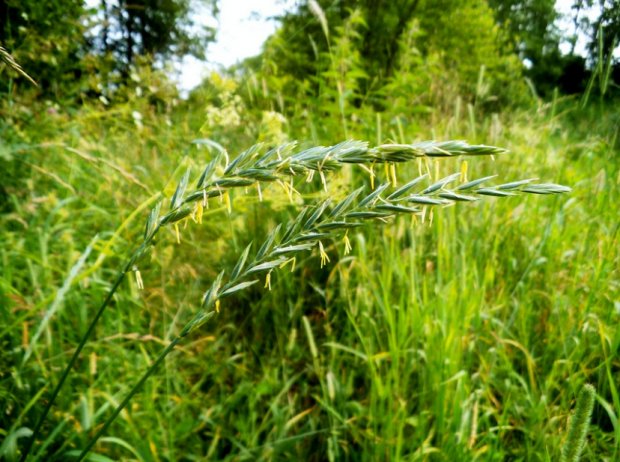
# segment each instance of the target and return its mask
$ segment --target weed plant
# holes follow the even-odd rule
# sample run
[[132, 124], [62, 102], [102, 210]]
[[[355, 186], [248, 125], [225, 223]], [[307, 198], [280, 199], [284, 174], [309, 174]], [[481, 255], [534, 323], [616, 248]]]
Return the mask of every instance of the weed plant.
[[[461, 158], [400, 163], [394, 171], [377, 163], [371, 168], [322, 170], [328, 194], [317, 169], [309, 185], [307, 171], [298, 171], [292, 190], [286, 168], [260, 189], [239, 173], [255, 164], [268, 149], [256, 148], [237, 169], [219, 153], [210, 185], [202, 226], [189, 226], [198, 216], [205, 193], [189, 185], [176, 195], [177, 208], [168, 207], [191, 159], [179, 162], [199, 114], [181, 114], [155, 114], [136, 102], [112, 110], [84, 107], [79, 117], [41, 112], [41, 132], [22, 124], [21, 141], [9, 147], [27, 172], [18, 191], [9, 189], [8, 212], [2, 215], [1, 284], [3, 362], [2, 393], [2, 458], [16, 460], [70, 357], [92, 319], [92, 309], [110, 292], [115, 275], [108, 267], [126, 268], [127, 249], [145, 239], [136, 222], [165, 195], [157, 220], [151, 217], [146, 236], [161, 224], [148, 255], [137, 255], [127, 273], [140, 268], [144, 290], [133, 276], [120, 285], [42, 427], [30, 460], [65, 460], [88, 448], [101, 432], [94, 457], [146, 460], [323, 460], [503, 460], [511, 458], [546, 460], [562, 454], [572, 397], [589, 381], [598, 391], [583, 460], [614, 460], [618, 454], [618, 314], [618, 192], [617, 131], [612, 112], [577, 113], [570, 100], [539, 106], [536, 111], [488, 116], [455, 100], [453, 114], [430, 113], [425, 120], [383, 115], [348, 121], [351, 136], [405, 143], [423, 131], [443, 139], [461, 137], [506, 146], [511, 154], [496, 153], [494, 163], [469, 163], [465, 172]], [[347, 213], [393, 178], [370, 205], [378, 217], [351, 217], [318, 239], [292, 244], [313, 247], [279, 255], [287, 227], [303, 209], [306, 219], [325, 206], [314, 225], [327, 224], [335, 208], [358, 186], [366, 185], [352, 200]], [[483, 206], [451, 207], [456, 195], [484, 199], [484, 188], [500, 194], [538, 187], [531, 181], [503, 190], [493, 178], [464, 191], [464, 176], [483, 179], [498, 171], [506, 178], [522, 178], [525, 171], [574, 187], [567, 198], [490, 198]], [[342, 132], [339, 114], [314, 130], [307, 125], [289, 133], [290, 138], [336, 139]], [[170, 347], [186, 325], [197, 326], [214, 312], [220, 299], [218, 322]], [[206, 287], [213, 287], [222, 267], [227, 269], [207, 306], [196, 307]], [[254, 134], [228, 131], [233, 153]], [[390, 195], [424, 173], [428, 174], [398, 200]], [[132, 398], [132, 387], [141, 384], [146, 365], [155, 371]], [[256, 260], [261, 244], [274, 237], [264, 260]], [[305, 151], [292, 146], [279, 150], [283, 159]], [[460, 173], [431, 193], [423, 191], [455, 172]], [[237, 278], [230, 278], [242, 255], [248, 256]], [[276, 266], [248, 273], [252, 266], [271, 262]], [[164, 177], [182, 163], [172, 182]], [[53, 311], [36, 342], [34, 334]], [[133, 111], [142, 113], [140, 129]], [[124, 397], [132, 399], [121, 412]]]
[[[248, 257], [252, 246], [246, 247], [229, 276], [227, 283], [223, 283], [224, 271], [219, 274], [203, 298], [202, 307], [163, 350], [78, 456], [81, 461], [145, 382], [165, 358], [183, 338], [199, 327], [219, 311], [220, 299], [250, 287], [259, 281], [253, 277], [262, 273], [267, 273], [265, 286], [270, 286], [271, 271], [290, 263], [294, 268], [297, 253], [319, 247], [322, 265], [330, 260], [321, 242], [360, 226], [364, 220], [386, 220], [398, 214], [426, 215], [429, 206], [444, 206], [460, 202], [472, 202], [481, 196], [508, 197], [516, 193], [549, 194], [568, 192], [568, 188], [553, 184], [533, 184], [531, 178], [490, 187], [483, 185], [493, 177], [467, 181], [451, 191], [447, 186], [465, 175], [465, 170], [436, 181], [420, 191], [410, 194], [427, 176], [421, 176], [396, 189], [384, 198], [382, 194], [391, 184], [386, 182], [360, 200], [361, 188], [339, 201], [327, 214], [330, 199], [305, 209], [280, 232], [280, 224], [275, 228], [248, 264]], [[396, 184], [394, 164], [404, 162], [417, 158], [491, 155], [503, 153], [503, 149], [482, 145], [470, 145], [461, 141], [425, 142], [412, 145], [388, 144], [369, 149], [367, 143], [347, 141], [335, 146], [310, 148], [291, 155], [296, 144], [290, 143], [264, 152], [256, 145], [237, 156], [232, 162], [228, 162], [226, 151], [212, 141], [202, 140], [208, 145], [217, 148], [226, 161], [221, 174], [213, 178], [221, 156], [216, 156], [206, 167], [196, 183], [196, 190], [186, 195], [190, 172], [185, 173], [170, 200], [168, 213], [160, 217], [161, 201], [151, 212], [147, 221], [142, 242], [125, 263], [71, 358], [38, 421], [21, 459], [25, 461], [45, 419], [73, 367], [101, 317], [127, 273], [131, 270], [135, 271], [139, 287], [143, 285], [137, 264], [148, 252], [161, 227], [172, 224], [179, 236], [179, 223], [191, 215], [194, 221], [202, 222], [204, 209], [212, 197], [224, 197], [230, 202], [227, 189], [256, 186], [260, 194], [261, 183], [279, 182], [292, 195], [295, 190], [293, 183], [287, 183], [287, 177], [307, 174], [309, 181], [316, 173], [327, 190], [326, 173], [339, 169], [344, 164], [385, 164], [392, 177], [392, 185]], [[345, 235], [345, 247], [350, 251], [350, 243]], [[370, 170], [372, 180], [375, 174]]]

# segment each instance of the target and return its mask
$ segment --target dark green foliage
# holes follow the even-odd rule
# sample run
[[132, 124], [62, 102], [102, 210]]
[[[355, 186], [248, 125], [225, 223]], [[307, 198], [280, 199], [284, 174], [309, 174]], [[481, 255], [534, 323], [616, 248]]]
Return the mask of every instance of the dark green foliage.
[[138, 56], [150, 56], [154, 59], [165, 59], [173, 56], [180, 57], [190, 54], [204, 59], [207, 44], [214, 39], [215, 29], [204, 26], [199, 27], [196, 21], [197, 6], [201, 7], [201, 14], [207, 9], [213, 15], [217, 13], [216, 0], [202, 0], [193, 4], [190, 0], [101, 0], [97, 12], [103, 19], [100, 25], [100, 31], [94, 39], [93, 44], [97, 53], [112, 54], [118, 62], [122, 72], [126, 75]]
[[[468, 100], [506, 100], [517, 94], [521, 84], [517, 77], [521, 71], [521, 66], [509, 47], [503, 45], [501, 36], [495, 26], [492, 12], [484, 0], [452, 1], [401, 0], [390, 2], [364, 1], [345, 1], [331, 2], [326, 0], [318, 2], [303, 1], [297, 10], [281, 18], [282, 26], [267, 42], [260, 62], [248, 61], [248, 66], [259, 72], [259, 77], [267, 79], [272, 89], [280, 95], [304, 94], [318, 99], [321, 108], [343, 114], [347, 107], [356, 108], [368, 103], [376, 110], [384, 111], [387, 94], [405, 91], [405, 81], [411, 86], [407, 89], [409, 98], [419, 97], [434, 79], [436, 86], [426, 97], [424, 104], [434, 103], [433, 98], [447, 100], [457, 93], [465, 95]], [[484, 91], [480, 84], [481, 71], [484, 76]]]
[[[550, 97], [556, 88], [565, 94], [583, 93], [599, 61], [604, 64], [618, 48], [620, 36], [620, 2], [616, 0], [604, 0], [600, 2], [589, 0], [574, 0], [571, 11], [571, 17], [564, 20], [573, 23], [573, 30], [570, 35], [562, 36], [557, 27], [558, 14], [555, 9], [555, 0], [490, 0], [489, 4], [494, 9], [497, 20], [502, 27], [521, 58], [527, 61], [526, 75], [531, 78], [537, 91], [541, 96]], [[586, 40], [587, 56], [575, 56], [575, 49], [579, 35]], [[560, 51], [560, 44], [563, 41], [571, 43], [571, 51], [566, 55]], [[618, 68], [617, 62], [611, 62], [611, 67]]]
[[[618, 460], [620, 305], [618, 226], [618, 107], [597, 100], [599, 79], [593, 83], [591, 103], [581, 107], [570, 98], [494, 113], [521, 100], [521, 67], [505, 24], [495, 27], [493, 12], [482, 0], [394, 2], [418, 12], [401, 33], [394, 54], [389, 37], [401, 20], [388, 2], [321, 2], [326, 20], [309, 11], [307, 27], [278, 36], [280, 49], [269, 45], [259, 60], [226, 76], [216, 74], [188, 101], [177, 105], [177, 93], [163, 73], [152, 71], [152, 57], [136, 57], [128, 83], [123, 81], [124, 44], [103, 58], [89, 53], [79, 63], [89, 80], [56, 87], [61, 102], [33, 102], [25, 91], [41, 92], [7, 66], [0, 70], [10, 92], [1, 94], [0, 137], [0, 460], [19, 460], [37, 423], [41, 424], [28, 462], [74, 459], [104, 433], [88, 454], [95, 460], [187, 461], [194, 460], [430, 460], [556, 460], [566, 440], [567, 410], [575, 406], [571, 384], [596, 383], [597, 401], [581, 460]], [[553, 79], [542, 76], [550, 91], [567, 76], [559, 65]], [[310, 43], [309, 61], [296, 51], [298, 35]], [[52, 405], [53, 392], [69, 363], [72, 370]], [[569, 195], [558, 185], [528, 179], [533, 176], [574, 187]], [[462, 142], [417, 142], [426, 139], [470, 139], [472, 146]], [[89, 333], [94, 314], [104, 301], [105, 312]], [[389, 17], [370, 17], [371, 6], [391, 12]], [[364, 53], [366, 35], [372, 35], [374, 52]], [[101, 50], [101, 34], [85, 47]], [[493, 155], [494, 162], [479, 162], [475, 155]], [[311, 73], [296, 73], [295, 59]], [[583, 71], [591, 63], [572, 57]], [[508, 153], [479, 143], [507, 146]], [[175, 51], [155, 54], [160, 62]]]
[[[4, 46], [15, 58], [26, 72], [36, 80], [45, 94], [59, 97], [75, 89], [75, 81], [80, 75], [83, 69], [82, 60], [85, 54], [86, 44], [86, 28], [82, 21], [85, 11], [82, 0], [52, 0], [48, 1], [30, 0], [2, 0], [0, 4], [0, 45]], [[10, 80], [5, 75], [0, 80], [0, 93], [8, 92]], [[26, 88], [30, 84], [22, 77]], [[1, 76], [5, 71], [0, 68]]]
[[[161, 63], [173, 57], [179, 58], [189, 54], [203, 58], [207, 46], [214, 38], [215, 32], [213, 28], [198, 26], [195, 22], [196, 10], [217, 14], [216, 0], [202, 0], [198, 2], [187, 0], [101, 0], [96, 8], [86, 9], [83, 0], [3, 0], [0, 4], [0, 45], [4, 46], [39, 84], [42, 96], [58, 98], [95, 98], [129, 82], [132, 70], [140, 66], [150, 67], [155, 63]], [[9, 79], [1, 79], [0, 92], [5, 93], [9, 90]]]
[[592, 0], [576, 0], [573, 9], [579, 9], [585, 6], [592, 7], [594, 4], [599, 10], [599, 14], [595, 19], [581, 18], [580, 24], [581, 30], [589, 36], [588, 48], [590, 52], [590, 57], [596, 57], [600, 56], [604, 59], [612, 55], [620, 46], [620, 0], [604, 0], [596, 2]]
[[522, 59], [528, 60], [532, 67], [543, 66], [547, 54], [558, 48], [560, 36], [554, 24], [558, 16], [555, 7], [555, 0], [490, 0], [489, 4], [493, 9], [498, 22], [509, 36], [511, 43]]

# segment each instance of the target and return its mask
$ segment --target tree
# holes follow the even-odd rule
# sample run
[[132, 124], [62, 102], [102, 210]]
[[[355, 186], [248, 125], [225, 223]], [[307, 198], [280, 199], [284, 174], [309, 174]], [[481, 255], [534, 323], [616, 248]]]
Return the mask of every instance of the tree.
[[[266, 49], [266, 54], [277, 62], [281, 72], [292, 75], [299, 79], [315, 74], [317, 61], [321, 59], [321, 55], [329, 53], [333, 39], [329, 32], [341, 28], [354, 11], [358, 11], [365, 25], [357, 36], [355, 45], [364, 64], [365, 71], [372, 77], [368, 85], [373, 85], [377, 80], [381, 81], [393, 73], [398, 47], [398, 41], [419, 6], [420, 0], [395, 0], [388, 2], [378, 0], [302, 1], [296, 11], [290, 12], [279, 18], [281, 22], [279, 30], [269, 40]], [[320, 15], [325, 19], [322, 25]]]
[[493, 8], [497, 21], [509, 35], [509, 39], [521, 59], [529, 61], [532, 66], [539, 65], [546, 55], [551, 53], [559, 46], [560, 35], [554, 23], [558, 17], [555, 7], [555, 0], [489, 0], [489, 5]]
[[[601, 58], [605, 60], [611, 57], [620, 46], [620, 0], [601, 0], [598, 2], [599, 14], [595, 20], [582, 22], [586, 32], [590, 39], [588, 46], [591, 59]], [[587, 3], [591, 6], [592, 0]]]
[[[527, 64], [526, 74], [533, 82], [538, 92], [543, 96], [548, 96], [557, 88], [564, 93], [583, 93], [592, 71], [600, 61], [602, 66], [609, 64], [608, 71], [613, 65], [613, 52], [619, 46], [620, 32], [620, 0], [574, 0], [572, 7], [572, 21], [575, 33], [570, 36], [562, 36], [555, 23], [558, 18], [554, 0], [489, 0], [489, 4], [493, 7], [497, 21], [507, 32], [515, 50]], [[587, 39], [587, 56], [580, 56], [575, 53], [579, 35]], [[560, 44], [562, 40], [566, 40], [572, 45], [569, 54], [560, 52]]]
[[217, 15], [217, 0], [100, 0], [99, 5], [93, 8], [86, 8], [83, 0], [0, 0], [0, 45], [4, 46], [40, 84], [41, 92], [45, 95], [72, 95], [70, 88], [80, 92], [92, 90], [93, 84], [80, 87], [81, 77], [97, 73], [104, 86], [111, 83], [108, 79], [108, 75], [119, 75], [121, 80], [115, 79], [114, 84], [127, 83], [130, 71], [140, 57], [145, 57], [149, 65], [159, 64], [170, 58], [184, 56], [188, 54], [203, 58], [208, 43], [214, 39], [215, 29], [209, 26], [199, 26], [196, 17]]
[[[84, 53], [85, 41], [84, 37], [85, 27], [81, 20], [85, 13], [82, 0], [0, 0], [0, 44], [6, 48], [29, 74], [38, 82], [42, 91], [48, 94], [59, 94], [61, 89], [75, 80], [75, 73], [79, 72], [81, 59]], [[1, 79], [0, 91], [6, 91], [8, 87], [8, 79]]]
[[215, 37], [215, 30], [212, 26], [199, 25], [196, 18], [200, 12], [207, 12], [213, 16], [217, 14], [217, 0], [202, 0], [195, 2], [188, 0], [101, 0], [99, 11], [102, 19], [100, 36], [95, 39], [93, 44], [98, 53], [112, 54], [118, 63], [125, 78], [138, 56], [149, 56], [156, 60], [163, 60], [173, 57], [181, 57], [189, 54], [204, 59], [206, 47]]
[[[371, 101], [378, 110], [386, 103], [384, 97], [376, 97], [384, 87], [400, 76], [403, 54], [420, 52], [424, 60], [431, 59], [440, 65], [433, 67], [439, 74], [450, 75], [450, 84], [458, 88], [461, 93], [470, 99], [474, 99], [479, 76], [484, 67], [487, 80], [497, 94], [504, 92], [521, 72], [521, 65], [510, 48], [505, 46], [486, 0], [395, 0], [388, 2], [377, 0], [310, 0], [301, 2], [297, 9], [281, 17], [281, 27], [267, 42], [261, 60], [253, 63], [262, 66], [263, 73], [286, 80], [289, 87], [300, 86], [299, 82], [305, 82], [304, 89], [312, 92], [315, 96], [324, 89], [324, 75], [334, 75], [344, 67], [357, 74], [357, 91], [348, 93], [358, 101]], [[351, 59], [343, 60], [339, 48], [344, 43]], [[427, 72], [429, 69], [409, 69], [405, 72]], [[299, 93], [298, 88], [285, 91], [291, 95]], [[412, 32], [415, 37], [414, 41], [410, 40]]]

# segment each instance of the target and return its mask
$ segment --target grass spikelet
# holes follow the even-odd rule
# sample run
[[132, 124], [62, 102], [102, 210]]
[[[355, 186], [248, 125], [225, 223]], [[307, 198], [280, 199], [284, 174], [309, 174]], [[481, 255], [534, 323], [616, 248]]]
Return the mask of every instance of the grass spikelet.
[[[322, 267], [330, 262], [322, 241], [335, 239], [344, 234], [346, 253], [351, 247], [346, 234], [347, 230], [372, 222], [386, 223], [398, 215], [421, 215], [423, 221], [429, 207], [431, 218], [433, 206], [444, 206], [473, 200], [478, 196], [492, 196], [503, 197], [521, 194], [556, 194], [568, 192], [569, 188], [553, 184], [534, 184], [529, 180], [508, 184], [492, 187], [478, 188], [489, 177], [473, 181], [451, 190], [448, 185], [464, 179], [461, 171], [428, 185], [422, 192], [410, 194], [411, 190], [428, 178], [424, 176], [412, 180], [390, 194], [388, 190], [396, 187], [394, 164], [420, 158], [493, 155], [507, 152], [503, 149], [484, 145], [470, 145], [463, 141], [427, 142], [408, 144], [385, 144], [370, 148], [366, 142], [346, 141], [333, 146], [319, 146], [295, 151], [297, 144], [291, 143], [266, 151], [263, 145], [256, 145], [244, 151], [231, 162], [221, 152], [207, 165], [196, 184], [196, 189], [188, 192], [189, 170], [182, 178], [171, 197], [169, 212], [160, 217], [160, 203], [155, 207], [147, 219], [143, 241], [127, 260], [111, 289], [97, 312], [64, 371], [37, 423], [22, 458], [26, 458], [54, 401], [101, 316], [133, 264], [152, 246], [155, 237], [163, 227], [174, 223], [179, 243], [178, 222], [192, 215], [200, 221], [202, 214], [192, 204], [198, 202], [207, 207], [209, 198], [217, 197], [225, 202], [228, 213], [232, 213], [230, 194], [232, 189], [271, 183], [290, 185], [290, 191], [295, 191], [291, 181], [293, 177], [312, 178], [313, 173], [318, 172], [322, 183], [326, 185], [325, 174], [339, 170], [345, 164], [359, 164], [371, 169], [375, 163], [384, 163], [388, 169], [390, 182], [381, 185], [364, 196], [362, 189], [354, 192], [333, 207], [329, 199], [304, 208], [292, 221], [276, 226], [254, 256], [250, 259], [250, 246], [245, 250], [229, 278], [225, 279], [225, 271], [220, 273], [204, 296], [201, 308], [147, 370], [125, 398], [83, 450], [77, 461], [82, 460], [154, 370], [182, 339], [196, 330], [220, 311], [221, 298], [251, 287], [257, 282], [256, 275], [266, 273], [266, 288], [271, 287], [271, 272], [290, 261], [294, 263], [296, 254], [318, 247]], [[468, 191], [466, 196], [455, 191]]]
[[593, 386], [589, 384], [585, 384], [582, 388], [578, 396], [575, 411], [570, 420], [569, 428], [564, 446], [563, 447], [560, 462], [578, 462], [580, 458], [586, 443], [586, 438], [595, 400], [596, 392]]
[[25, 72], [21, 66], [17, 63], [13, 57], [4, 47], [0, 46], [0, 60], [6, 64], [10, 68], [25, 78], [31, 83], [36, 86], [38, 86], [37, 82], [29, 75]]

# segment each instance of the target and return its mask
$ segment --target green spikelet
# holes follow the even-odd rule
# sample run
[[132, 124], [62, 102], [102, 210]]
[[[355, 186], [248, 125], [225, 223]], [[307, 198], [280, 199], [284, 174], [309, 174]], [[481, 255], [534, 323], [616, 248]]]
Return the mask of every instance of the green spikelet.
[[579, 394], [574, 414], [571, 418], [567, 438], [562, 450], [561, 462], [578, 462], [586, 442], [586, 438], [590, 420], [593, 409], [596, 392], [593, 386], [589, 384], [585, 384], [582, 388]]

